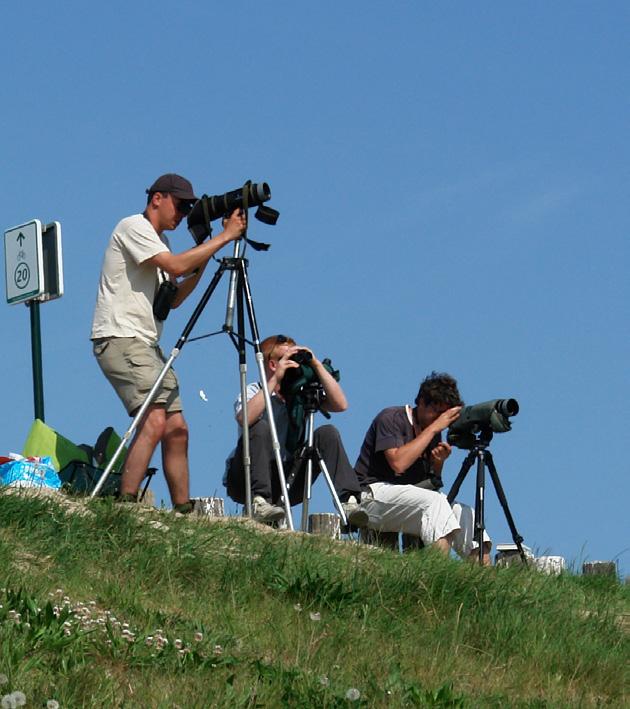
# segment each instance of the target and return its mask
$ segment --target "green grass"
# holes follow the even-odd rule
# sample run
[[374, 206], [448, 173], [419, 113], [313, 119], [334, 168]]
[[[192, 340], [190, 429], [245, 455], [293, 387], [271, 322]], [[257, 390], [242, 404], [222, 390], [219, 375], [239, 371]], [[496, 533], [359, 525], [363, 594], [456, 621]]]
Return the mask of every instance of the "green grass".
[[549, 577], [531, 570], [483, 568], [423, 551], [402, 555], [363, 546], [297, 534], [271, 532], [240, 520], [213, 522], [154, 511], [141, 514], [107, 502], [74, 503], [71, 514], [55, 499], [0, 492], [0, 671], [9, 681], [0, 687], [0, 696], [19, 690], [27, 696], [28, 706], [41, 706], [53, 698], [63, 707], [119, 706], [132, 707], [356, 707], [360, 706], [505, 707], [622, 706], [628, 702], [629, 635], [620, 620], [629, 611], [629, 590], [611, 578], [571, 576]]

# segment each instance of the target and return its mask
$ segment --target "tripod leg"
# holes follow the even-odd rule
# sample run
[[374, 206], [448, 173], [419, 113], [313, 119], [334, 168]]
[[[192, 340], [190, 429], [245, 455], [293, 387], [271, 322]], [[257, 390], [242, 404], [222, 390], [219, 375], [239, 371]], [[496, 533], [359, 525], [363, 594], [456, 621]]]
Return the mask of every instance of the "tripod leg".
[[313, 450], [317, 458], [319, 467], [325, 479], [332, 497], [335, 506], [340, 515], [342, 524], [344, 527], [348, 525], [348, 522], [341, 502], [334, 487], [334, 485], [326, 465], [318, 449], [314, 446]]
[[260, 347], [260, 342], [251, 293], [249, 285], [245, 263], [241, 260], [239, 265], [243, 290], [246, 300], [249, 321], [256, 354], [256, 361], [258, 366], [261, 385], [263, 392], [271, 432], [272, 446], [282, 493], [287, 523], [290, 530], [294, 532], [294, 528], [284, 470], [273, 412], [270, 393], [267, 383], [263, 357]]
[[474, 450], [472, 450], [465, 459], [457, 476], [447, 496], [448, 502], [452, 505], [469, 470], [475, 460], [476, 455]]
[[[228, 293], [226, 308], [226, 315], [223, 330], [226, 332], [232, 332], [233, 326], [233, 320], [236, 298], [239, 297], [237, 293], [239, 278], [239, 270], [233, 269], [230, 274]], [[241, 239], [234, 241], [233, 259], [237, 259], [241, 257], [242, 249]], [[239, 334], [245, 334], [239, 330]]]
[[307, 424], [307, 461], [302, 504], [302, 511], [301, 528], [303, 532], [308, 532], [308, 518], [310, 501], [312, 493], [313, 457], [312, 455], [314, 439], [314, 412], [309, 412]]
[[474, 537], [478, 544], [478, 549], [479, 563], [483, 565], [483, 537], [485, 526], [485, 452], [481, 450], [477, 452], [477, 468], [476, 485], [475, 508], [475, 526]]
[[492, 455], [489, 451], [486, 453], [487, 459], [487, 463], [491, 478], [498, 498], [503, 510], [512, 535], [513, 540], [517, 547], [523, 563], [527, 566], [527, 559], [522, 546], [523, 538], [518, 532], [508, 505], [507, 499], [500, 481], [493, 459]]
[[162, 382], [168, 370], [185, 344], [193, 328], [219, 282], [226, 266], [221, 263], [188, 322], [157, 379], [130, 425], [91, 494], [91, 498], [97, 496], [110, 474], [114, 466], [142, 418], [153, 401]]
[[301, 528], [303, 532], [308, 532], [308, 524], [309, 508], [312, 491], [312, 485], [313, 463], [311, 455], [309, 454], [307, 461], [304, 485], [304, 491], [302, 503], [302, 509]]
[[[252, 517], [251, 473], [250, 430], [248, 418], [247, 385], [247, 367], [243, 299], [242, 284], [239, 277], [236, 290], [237, 304], [237, 316], [239, 367], [241, 396], [243, 456], [243, 464], [245, 480], [245, 512], [248, 517]], [[231, 276], [240, 275], [237, 271], [232, 271]], [[231, 303], [228, 299], [228, 313]]]

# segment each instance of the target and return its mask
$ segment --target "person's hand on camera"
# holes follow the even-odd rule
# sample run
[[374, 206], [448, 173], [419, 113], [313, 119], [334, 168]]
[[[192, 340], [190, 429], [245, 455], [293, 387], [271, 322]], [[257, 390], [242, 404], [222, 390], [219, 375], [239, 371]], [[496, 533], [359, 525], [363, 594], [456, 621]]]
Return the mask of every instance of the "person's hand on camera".
[[432, 466], [434, 470], [441, 470], [441, 468], [446, 459], [450, 456], [452, 448], [447, 442], [440, 442], [431, 450], [431, 456]]
[[463, 406], [457, 406], [448, 409], [439, 416], [436, 419], [431, 425], [433, 430], [438, 433], [446, 429], [458, 418]]
[[241, 237], [247, 226], [247, 220], [245, 212], [237, 207], [229, 217], [223, 219], [224, 233], [228, 241], [233, 241]]
[[278, 385], [282, 380], [287, 370], [293, 368], [297, 368], [301, 365], [290, 358], [299, 350], [304, 348], [295, 345], [288, 347], [286, 352], [278, 359], [275, 371], [275, 375]]
[[297, 345], [296, 347], [296, 351], [303, 350], [309, 353], [311, 357], [310, 365], [315, 366], [322, 364], [320, 362], [309, 347], [302, 345]]

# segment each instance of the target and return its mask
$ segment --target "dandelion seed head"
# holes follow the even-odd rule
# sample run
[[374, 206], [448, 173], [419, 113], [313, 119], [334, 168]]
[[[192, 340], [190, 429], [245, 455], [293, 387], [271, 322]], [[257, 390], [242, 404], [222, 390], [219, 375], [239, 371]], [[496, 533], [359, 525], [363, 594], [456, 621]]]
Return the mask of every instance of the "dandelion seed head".
[[46, 705], [46, 709], [59, 709], [60, 706], [57, 700], [52, 699], [47, 701]]
[[328, 687], [330, 683], [329, 678], [326, 676], [320, 676], [319, 679], [319, 683], [324, 687]]
[[316, 622], [321, 620], [321, 614], [318, 612], [310, 612], [309, 616], [311, 620], [312, 621]]
[[350, 701], [355, 701], [359, 700], [361, 695], [359, 690], [356, 688], [349, 688], [346, 693], [345, 697]]
[[16, 709], [18, 705], [17, 704], [12, 694], [4, 695], [0, 701], [0, 707], [3, 709]]

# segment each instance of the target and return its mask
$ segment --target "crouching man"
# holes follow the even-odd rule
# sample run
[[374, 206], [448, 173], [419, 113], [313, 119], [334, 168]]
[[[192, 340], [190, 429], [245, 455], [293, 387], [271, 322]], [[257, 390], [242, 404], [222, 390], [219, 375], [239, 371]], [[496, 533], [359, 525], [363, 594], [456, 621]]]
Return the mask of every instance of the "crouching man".
[[[409, 405], [389, 407], [380, 412], [373, 421], [364, 439], [355, 468], [361, 486], [369, 486], [370, 493], [363, 493], [361, 508], [367, 512], [369, 518], [368, 527], [381, 532], [399, 532], [420, 537], [425, 546], [433, 545], [447, 555], [452, 547], [462, 557], [478, 557], [478, 545], [474, 540], [474, 514], [471, 508], [456, 502], [451, 507], [445, 494], [438, 492], [441, 482], [442, 468], [451, 451], [449, 444], [441, 440], [441, 435], [458, 417], [463, 404], [454, 378], [447, 374], [434, 372], [422, 382], [413, 408]], [[490, 564], [490, 538], [484, 533], [483, 563]]]
[[[261, 344], [267, 381], [285, 475], [292, 470], [296, 451], [290, 450], [289, 442], [291, 424], [286, 400], [281, 391], [281, 385], [287, 371], [301, 366], [292, 358], [299, 350], [306, 350], [311, 356], [309, 365], [314, 371], [321, 385], [323, 398], [320, 409], [330, 413], [344, 411], [347, 407], [346, 397], [338, 382], [308, 348], [296, 345], [294, 339], [281, 335], [265, 338]], [[281, 487], [273, 450], [263, 391], [259, 382], [247, 387], [247, 410], [250, 444], [250, 469], [253, 516], [257, 521], [268, 523], [281, 520], [285, 514], [281, 501]], [[361, 489], [354, 470], [349, 461], [338, 431], [333, 425], [324, 425], [314, 430], [314, 444], [321, 454], [349, 523], [357, 527], [362, 526], [367, 520], [367, 515], [360, 507]], [[237, 446], [226, 462], [225, 483], [228, 495], [237, 503], [244, 504], [246, 499], [245, 476], [243, 461], [243, 441], [240, 435]], [[306, 460], [293, 478], [289, 491], [290, 504], [295, 505], [303, 501]], [[240, 428], [242, 421], [242, 406], [240, 395], [235, 403], [235, 416]], [[319, 473], [319, 465], [313, 464], [313, 481]]]

